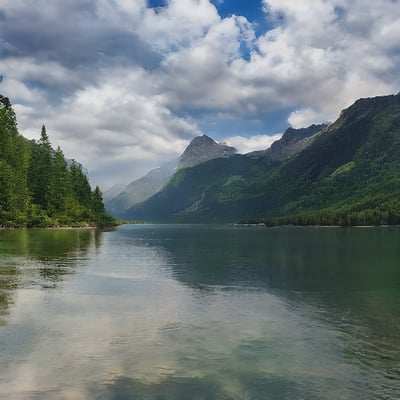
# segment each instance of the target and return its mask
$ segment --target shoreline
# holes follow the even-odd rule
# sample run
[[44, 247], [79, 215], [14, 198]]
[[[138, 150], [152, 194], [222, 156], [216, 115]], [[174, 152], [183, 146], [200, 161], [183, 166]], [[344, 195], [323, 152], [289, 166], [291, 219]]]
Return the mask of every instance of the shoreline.
[[107, 227], [87, 226], [70, 226], [66, 227], [0, 227], [0, 231], [13, 230], [94, 230], [111, 231], [117, 228], [118, 227]]
[[282, 224], [270, 225], [263, 223], [234, 223], [233, 226], [238, 228], [243, 227], [251, 227], [270, 228], [289, 227], [312, 228], [364, 228], [395, 227], [399, 227], [400, 225], [396, 224], [390, 225], [391, 224], [369, 225], [316, 225], [318, 224], [312, 225], [290, 224]]

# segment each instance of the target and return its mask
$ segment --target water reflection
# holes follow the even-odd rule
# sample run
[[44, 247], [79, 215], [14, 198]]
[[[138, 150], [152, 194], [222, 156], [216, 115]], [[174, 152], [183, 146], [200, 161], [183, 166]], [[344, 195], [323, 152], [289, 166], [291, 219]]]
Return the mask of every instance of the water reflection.
[[70, 259], [71, 254], [76, 254], [78, 257], [81, 252], [85, 252], [93, 240], [95, 232], [91, 230], [79, 229], [53, 229], [41, 230], [0, 230], [0, 249], [2, 256], [9, 255], [14, 255], [30, 257], [44, 262], [54, 260]]
[[[0, 293], [16, 292], [6, 323], [0, 328], [0, 396], [9, 399], [244, 399], [366, 399], [394, 399], [400, 390], [399, 285], [397, 262], [399, 258], [398, 230], [236, 229], [230, 227], [128, 226], [113, 232], [97, 235], [93, 232], [73, 232], [69, 238], [33, 235], [24, 240], [0, 240], [2, 271], [15, 271], [15, 277]], [[40, 269], [54, 269], [63, 283]]]
[[171, 267], [175, 278], [184, 283], [191, 285], [245, 285], [297, 291], [320, 291], [333, 290], [338, 291], [371, 290], [400, 290], [400, 228], [345, 229], [329, 228], [279, 228], [275, 229], [257, 228], [237, 228], [218, 226], [149, 226], [129, 230], [130, 235], [146, 245], [166, 250], [172, 259]]
[[[281, 377], [269, 377], [267, 378], [263, 375], [252, 372], [247, 378], [241, 377], [242, 381], [246, 382], [239, 393], [231, 388], [223, 385], [218, 377], [211, 375], [204, 377], [195, 377], [191, 378], [183, 377], [169, 377], [162, 381], [157, 383], [145, 382], [126, 377], [119, 377], [113, 382], [103, 387], [95, 387], [90, 393], [91, 398], [102, 399], [130, 399], [134, 400], [138, 399], [163, 399], [186, 400], [190, 399], [207, 400], [212, 399], [219, 400], [250, 399], [267, 399], [271, 400], [294, 399], [302, 398], [304, 394], [303, 390], [294, 382], [289, 379]], [[307, 399], [312, 400], [318, 399], [311, 394]]]
[[184, 284], [197, 289], [206, 297], [224, 290], [233, 290], [238, 287], [266, 288], [285, 300], [287, 307], [296, 315], [320, 320], [335, 332], [335, 339], [339, 338], [342, 344], [340, 351], [345, 360], [371, 373], [365, 385], [374, 387], [374, 398], [392, 398], [400, 389], [400, 228], [347, 229], [295, 228], [261, 229], [248, 228], [235, 230], [229, 227], [184, 227], [170, 230], [167, 225], [161, 229], [149, 226], [138, 234], [153, 246], [167, 250], [173, 260], [171, 266], [173, 276]]
[[13, 303], [13, 296], [18, 288], [40, 285], [44, 288], [50, 288], [62, 281], [64, 276], [73, 272], [76, 265], [84, 260], [94, 238], [101, 234], [88, 230], [0, 230], [0, 317], [7, 315], [9, 305]]

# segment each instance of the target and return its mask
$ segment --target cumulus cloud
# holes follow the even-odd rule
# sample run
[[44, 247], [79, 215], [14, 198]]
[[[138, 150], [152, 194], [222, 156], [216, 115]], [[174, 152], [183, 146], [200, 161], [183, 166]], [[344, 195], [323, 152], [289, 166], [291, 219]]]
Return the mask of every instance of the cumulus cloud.
[[[170, 160], [183, 151], [189, 140], [200, 133], [196, 126], [190, 119], [176, 116], [166, 106], [164, 97], [151, 90], [146, 81], [151, 78], [148, 72], [140, 68], [114, 70], [114, 75], [108, 76], [106, 71], [101, 73], [103, 77], [100, 84], [89, 86], [75, 92], [74, 96], [66, 99], [62, 104], [43, 110], [40, 118], [46, 119], [46, 126], [54, 145], [61, 146], [67, 156], [76, 158], [86, 166], [95, 178], [100, 179], [100, 174], [111, 184], [113, 180], [123, 181], [130, 180], [137, 170], [139, 174], [145, 173], [155, 162]], [[32, 138], [37, 137], [39, 131], [33, 131], [31, 125], [33, 120], [35, 126], [41, 126], [34, 107], [17, 106], [20, 127]], [[135, 87], [135, 91], [130, 90]]]
[[158, 9], [146, 9], [143, 13], [143, 18], [140, 22], [140, 28], [139, 34], [143, 38], [153, 47], [162, 51], [172, 50], [182, 46], [188, 46], [192, 41], [204, 36], [212, 25], [221, 21], [216, 9], [208, 0], [169, 0], [168, 5]]
[[0, 92], [10, 97], [16, 108], [21, 133], [29, 137], [38, 137], [41, 125], [45, 122], [54, 145], [61, 145], [67, 156], [76, 158], [87, 166], [96, 183], [109, 185], [115, 180], [132, 180], [167, 158], [176, 158], [193, 137], [202, 133], [199, 127], [215, 124], [214, 133], [220, 128], [218, 140], [223, 139], [229, 126], [245, 125], [249, 121], [257, 121], [257, 132], [251, 132], [250, 123], [236, 139], [235, 147], [253, 150], [256, 145], [268, 147], [269, 135], [262, 136], [261, 132], [274, 132], [269, 126], [279, 126], [276, 131], [282, 132], [289, 124], [296, 127], [332, 120], [357, 98], [398, 92], [400, 86], [399, 61], [400, 8], [398, 1], [388, 0], [372, 3], [359, 0], [262, 0], [266, 28], [260, 32], [253, 23], [237, 13], [224, 18], [218, 14], [216, 6], [210, 0], [170, 0], [157, 9], [149, 8], [146, 0], [71, 0], [63, 3], [38, 0], [34, 7], [24, 0], [0, 3], [0, 75], [4, 77], [0, 85]]
[[[170, 92], [173, 105], [178, 108], [184, 105], [193, 109], [206, 109], [212, 114], [215, 110], [245, 115], [270, 115], [277, 110], [291, 109], [289, 122], [293, 120], [293, 110], [312, 109], [316, 120], [309, 122], [319, 122], [334, 119], [341, 109], [350, 105], [356, 98], [396, 92], [400, 82], [396, 69], [400, 51], [395, 39], [398, 26], [399, 8], [391, 1], [367, 6], [363, 3], [340, 0], [307, 2], [303, 0], [297, 2], [273, 0], [264, 2], [266, 17], [274, 27], [262, 35], [256, 38], [254, 27], [242, 17], [233, 16], [214, 23], [203, 36], [192, 41], [191, 45], [182, 47], [166, 55], [162, 63], [163, 72], [167, 78], [164, 82], [164, 89]], [[248, 46], [249, 57], [244, 57], [240, 50], [244, 43]], [[387, 35], [387, 42], [390, 52], [382, 43]]]
[[[285, 67], [286, 75], [280, 82], [288, 84], [282, 94], [295, 100], [298, 109], [310, 107], [323, 118], [328, 119], [337, 114], [339, 110], [353, 102], [356, 98], [396, 92], [400, 82], [399, 75], [396, 71], [400, 49], [397, 43], [388, 44], [390, 51], [382, 45], [383, 38], [389, 26], [395, 31], [400, 12], [398, 1], [385, 0], [379, 3], [368, 3], [358, 0], [346, 0], [314, 1], [311, 7], [309, 2], [302, 0], [294, 2], [287, 0], [264, 0], [265, 9], [269, 18], [275, 20], [279, 17], [283, 22], [274, 32], [268, 32], [260, 41], [261, 56], [254, 60], [262, 64], [278, 55], [275, 43], [279, 43], [282, 53], [280, 57], [285, 61], [277, 64]], [[292, 94], [287, 90], [292, 87]]]
[[184, 47], [178, 51], [169, 53], [165, 58], [162, 64], [162, 71], [164, 75], [163, 90], [171, 95], [172, 105], [177, 108], [188, 106], [194, 109], [208, 109], [213, 111], [230, 110], [235, 106], [236, 110], [243, 96], [242, 87], [237, 80], [232, 69], [232, 63], [240, 57], [240, 45], [242, 40], [252, 41], [250, 26], [243, 17], [232, 16], [221, 21], [217, 24], [212, 25], [206, 34], [192, 43], [190, 47]]

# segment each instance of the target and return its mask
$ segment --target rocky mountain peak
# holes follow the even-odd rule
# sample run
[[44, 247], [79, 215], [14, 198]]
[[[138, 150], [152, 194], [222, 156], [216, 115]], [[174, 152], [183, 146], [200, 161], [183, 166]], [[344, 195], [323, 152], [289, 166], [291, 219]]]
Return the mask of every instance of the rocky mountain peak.
[[181, 156], [179, 162], [179, 168], [185, 168], [192, 167], [212, 159], [221, 158], [228, 158], [236, 153], [236, 149], [225, 144], [216, 142], [212, 139], [206, 135], [202, 135], [193, 139]]

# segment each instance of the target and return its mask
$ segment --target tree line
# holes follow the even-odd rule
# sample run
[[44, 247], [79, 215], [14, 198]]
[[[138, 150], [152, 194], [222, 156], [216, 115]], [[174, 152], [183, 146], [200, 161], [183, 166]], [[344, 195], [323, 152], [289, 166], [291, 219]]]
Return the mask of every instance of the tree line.
[[42, 127], [39, 140], [28, 140], [18, 133], [16, 115], [8, 98], [0, 95], [0, 227], [41, 227], [74, 226], [109, 226], [115, 224], [115, 220], [105, 212], [101, 189], [97, 186], [93, 191], [80, 163], [66, 159], [60, 147], [53, 149], [44, 125]]

